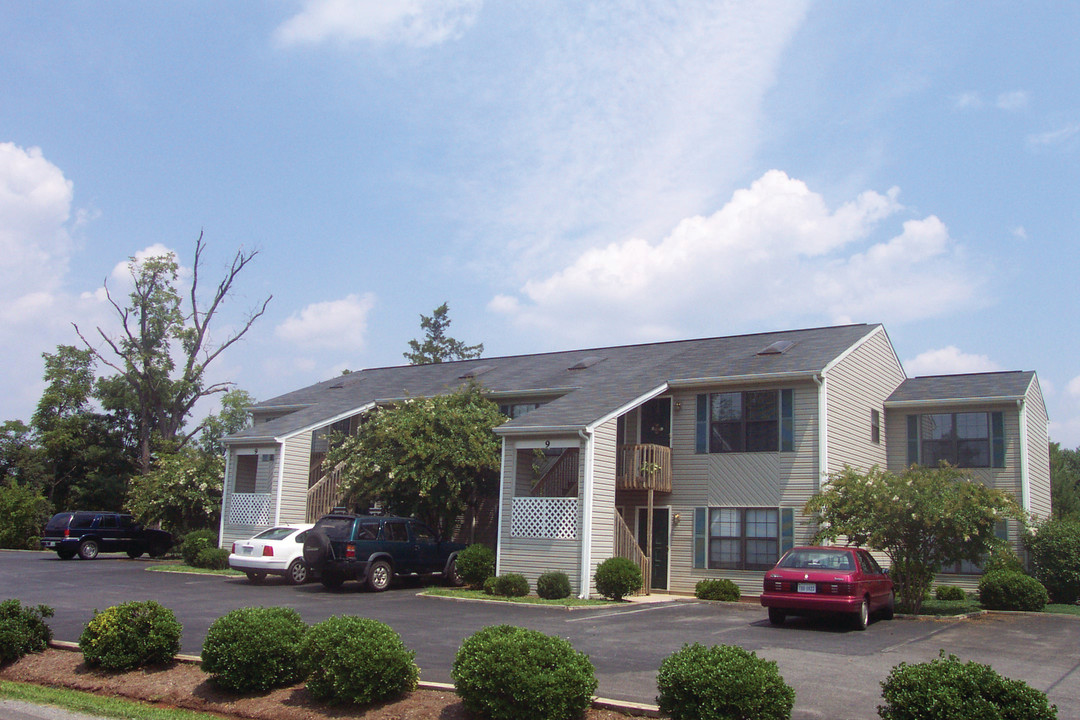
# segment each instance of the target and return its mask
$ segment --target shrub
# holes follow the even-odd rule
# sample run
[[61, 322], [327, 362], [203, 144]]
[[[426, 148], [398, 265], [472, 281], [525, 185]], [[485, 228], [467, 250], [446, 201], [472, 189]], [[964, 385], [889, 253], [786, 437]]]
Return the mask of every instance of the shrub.
[[466, 709], [480, 716], [494, 720], [558, 720], [579, 716], [590, 704], [597, 685], [594, 668], [587, 656], [574, 650], [567, 641], [533, 630], [505, 625], [485, 627], [465, 640], [456, 655], [451, 672], [458, 693]]
[[920, 720], [926, 718], [948, 718], [952, 720], [1049, 720], [1057, 717], [1056, 706], [1049, 705], [1046, 694], [1031, 687], [1023, 682], [1002, 677], [989, 666], [971, 662], [961, 664], [956, 656], [945, 657], [943, 650], [939, 658], [925, 663], [910, 665], [902, 663], [894, 667], [882, 685], [885, 704], [877, 708], [882, 720]]
[[492, 594], [507, 597], [523, 597], [529, 594], [529, 584], [527, 580], [523, 575], [516, 573], [507, 573], [494, 579], [492, 586]]
[[230, 554], [229, 550], [213, 547], [209, 547], [199, 551], [194, 560], [192, 567], [215, 570], [221, 570], [228, 568], [228, 558]]
[[43, 651], [47, 646], [48, 641], [52, 639], [52, 631], [43, 619], [53, 616], [54, 612], [52, 608], [44, 604], [33, 607], [23, 607], [18, 599], [9, 599], [0, 603], [0, 665], [17, 660], [30, 653]]
[[126, 670], [149, 665], [169, 663], [180, 648], [180, 638], [182, 629], [173, 612], [154, 601], [132, 601], [108, 608], [102, 612], [94, 611], [94, 616], [85, 627], [80, 637], [79, 645], [87, 664], [111, 670]]
[[239, 692], [263, 691], [301, 681], [304, 677], [300, 661], [300, 645], [307, 630], [307, 625], [295, 609], [282, 607], [250, 607], [234, 610], [216, 620], [210, 627], [202, 647], [202, 667], [220, 687]]
[[185, 535], [180, 547], [180, 552], [186, 564], [195, 568], [198, 554], [203, 550], [210, 548], [216, 548], [218, 543], [218, 536], [217, 531], [210, 529], [205, 529], [192, 532]]
[[545, 599], [556, 600], [565, 598], [569, 596], [571, 592], [571, 588], [570, 581], [566, 573], [559, 571], [551, 571], [540, 575], [536, 583], [537, 596]]
[[495, 588], [496, 578], [492, 576], [485, 579], [483, 586], [483, 592], [488, 595], [496, 595]]
[[612, 557], [599, 564], [595, 574], [595, 581], [597, 590], [602, 596], [617, 601], [641, 589], [643, 581], [641, 572], [637, 565], [629, 559], [621, 557]]
[[776, 662], [758, 658], [755, 653], [730, 644], [708, 647], [695, 643], [686, 645], [662, 661], [657, 678], [658, 694], [657, 701], [661, 710], [675, 720], [741, 720], [745, 718], [769, 720], [790, 718], [796, 693], [780, 676]]
[[18, 549], [39, 549], [37, 536], [50, 516], [51, 504], [37, 489], [28, 486], [0, 483], [0, 518], [5, 519], [0, 525], [0, 547]]
[[456, 567], [458, 575], [463, 582], [474, 588], [482, 588], [486, 579], [495, 575], [495, 553], [488, 547], [481, 544], [473, 544], [461, 551], [456, 557]]
[[1074, 604], [1080, 597], [1080, 522], [1065, 520], [1051, 520], [1040, 525], [1035, 532], [1025, 539], [1025, 544], [1030, 553], [1031, 569], [1033, 574], [1046, 588], [1053, 603]]
[[1009, 546], [1002, 543], [992, 548], [982, 567], [984, 574], [1004, 570], [1016, 572], [1024, 572], [1023, 562]]
[[966, 593], [960, 586], [938, 585], [935, 590], [935, 598], [939, 601], [951, 602], [956, 601], [962, 601], [966, 600]]
[[331, 702], [366, 704], [393, 698], [416, 689], [420, 670], [413, 661], [415, 653], [406, 648], [399, 635], [387, 625], [375, 620], [352, 616], [335, 616], [311, 627], [303, 639], [300, 650], [302, 671], [308, 675], [307, 688], [314, 698]]
[[695, 598], [707, 600], [730, 601], [739, 601], [741, 594], [740, 590], [736, 584], [730, 580], [726, 579], [705, 579], [698, 582], [695, 586]]
[[999, 571], [983, 575], [979, 583], [979, 599], [984, 608], [995, 610], [1041, 611], [1048, 601], [1048, 592], [1036, 579], [1018, 572]]

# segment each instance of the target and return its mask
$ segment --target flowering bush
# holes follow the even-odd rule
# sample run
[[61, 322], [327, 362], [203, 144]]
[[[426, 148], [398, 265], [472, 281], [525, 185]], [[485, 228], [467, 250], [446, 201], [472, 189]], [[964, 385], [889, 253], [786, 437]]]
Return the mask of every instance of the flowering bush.
[[217, 527], [220, 514], [225, 457], [194, 450], [185, 450], [180, 452], [162, 455], [157, 461], [155, 469], [146, 475], [137, 475], [131, 479], [128, 492], [127, 508], [144, 523], [159, 523], [171, 531], [182, 534], [194, 528]]

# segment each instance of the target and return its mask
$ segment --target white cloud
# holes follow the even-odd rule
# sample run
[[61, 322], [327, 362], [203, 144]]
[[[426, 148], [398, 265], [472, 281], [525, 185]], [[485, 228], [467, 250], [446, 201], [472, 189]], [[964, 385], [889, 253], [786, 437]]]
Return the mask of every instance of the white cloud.
[[375, 304], [375, 297], [371, 292], [361, 295], [351, 294], [342, 299], [310, 304], [292, 315], [274, 329], [278, 338], [305, 348], [332, 348], [340, 351], [359, 350], [365, 346], [368, 316]]
[[1069, 395], [1073, 397], [1080, 398], [1080, 376], [1076, 376], [1067, 384], [1066, 389]]
[[1012, 91], [999, 94], [995, 103], [997, 108], [1006, 111], [1014, 111], [1026, 108], [1028, 104], [1028, 96], [1026, 92], [1022, 91]]
[[970, 109], [977, 109], [982, 107], [982, 100], [979, 94], [973, 91], [969, 91], [961, 94], [954, 99], [954, 107], [961, 110]]
[[349, 43], [359, 41], [393, 42], [419, 46], [430, 46], [457, 38], [473, 24], [482, 6], [482, 0], [306, 0], [302, 10], [279, 26], [275, 33], [275, 39], [283, 46], [319, 44], [325, 42]]
[[905, 369], [909, 376], [915, 376], [991, 372], [1002, 371], [1002, 367], [987, 356], [965, 353], [955, 346], [948, 346], [943, 348], [931, 350], [922, 353], [913, 359], [904, 362]]
[[804, 183], [774, 169], [737, 193], [715, 214], [684, 219], [657, 244], [638, 237], [588, 250], [550, 276], [527, 280], [518, 297], [503, 294], [489, 302], [489, 309], [507, 316], [520, 325], [570, 333], [572, 339], [632, 336], [645, 339], [656, 334], [718, 334], [759, 327], [764, 321], [771, 327], [796, 322], [901, 321], [943, 314], [975, 302], [978, 274], [966, 266], [963, 255], [938, 217], [905, 221], [900, 234], [880, 241], [868, 241], [884, 221], [902, 210], [895, 187], [884, 195], [870, 190], [834, 210]]
[[1012, 233], [1017, 240], [1026, 241], [1029, 237], [1028, 233], [1025, 227], [1021, 226], [1017, 226]]
[[1080, 134], [1080, 123], [1071, 123], [1057, 129], [1041, 133], [1032, 134], [1027, 137], [1027, 142], [1033, 146], [1048, 146], [1064, 144]]

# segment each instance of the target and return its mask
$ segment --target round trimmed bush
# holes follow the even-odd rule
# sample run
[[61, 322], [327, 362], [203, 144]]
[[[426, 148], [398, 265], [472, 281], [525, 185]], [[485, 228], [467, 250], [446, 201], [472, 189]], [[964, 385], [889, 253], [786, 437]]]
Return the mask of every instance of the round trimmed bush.
[[935, 597], [937, 601], [952, 602], [957, 602], [966, 600], [966, 593], [960, 586], [940, 585], [935, 588]]
[[79, 646], [88, 665], [96, 666], [115, 671], [128, 670], [149, 665], [165, 664], [172, 661], [175, 654], [179, 652], [182, 627], [171, 610], [154, 601], [130, 601], [107, 609], [101, 613], [96, 610], [80, 636]]
[[191, 532], [185, 535], [180, 547], [180, 552], [186, 564], [193, 567], [197, 567], [196, 562], [198, 556], [201, 551], [210, 548], [216, 548], [218, 545], [218, 534], [216, 530], [210, 529], [204, 529]]
[[300, 645], [307, 630], [307, 625], [296, 610], [283, 607], [250, 607], [234, 610], [216, 620], [210, 627], [202, 647], [202, 668], [220, 687], [237, 692], [263, 691], [297, 682], [305, 678], [300, 661]]
[[228, 558], [230, 554], [229, 550], [222, 548], [211, 547], [201, 550], [196, 556], [195, 561], [190, 564], [194, 567], [215, 570], [222, 570], [228, 568]]
[[537, 595], [542, 598], [552, 600], [557, 600], [565, 598], [569, 596], [571, 592], [571, 587], [569, 579], [565, 572], [557, 571], [551, 571], [540, 575], [536, 583]]
[[495, 575], [495, 555], [491, 548], [481, 544], [474, 544], [468, 546], [457, 555], [456, 562], [456, 567], [459, 578], [472, 588], [482, 588], [486, 579]]
[[972, 662], [962, 663], [953, 654], [946, 657], [942, 651], [940, 657], [929, 662], [910, 665], [902, 663], [894, 667], [882, 685], [885, 704], [877, 708], [882, 720], [922, 720], [928, 718], [948, 718], [952, 720], [1052, 720], [1057, 717], [1056, 706], [1049, 705], [1046, 694], [1020, 681], [1002, 677], [989, 666]]
[[709, 647], [696, 643], [686, 645], [662, 661], [657, 678], [658, 694], [657, 701], [661, 710], [675, 720], [785, 720], [791, 716], [796, 692], [780, 676], [776, 662], [762, 659], [738, 646], [720, 645]]
[[578, 652], [565, 640], [533, 630], [506, 625], [485, 627], [464, 640], [454, 660], [451, 674], [458, 694], [469, 711], [490, 720], [562, 720], [580, 716], [589, 705], [597, 686], [594, 668], [587, 655]]
[[523, 597], [529, 594], [529, 584], [527, 580], [523, 575], [516, 573], [507, 573], [495, 578], [492, 586], [493, 594], [508, 597]]
[[722, 601], [738, 601], [741, 595], [741, 591], [735, 583], [728, 579], [704, 579], [695, 584], [695, 595], [698, 599]]
[[496, 578], [493, 576], [485, 579], [482, 589], [485, 594], [494, 596], [496, 594], [495, 589]]
[[602, 596], [617, 601], [641, 589], [643, 582], [641, 571], [633, 561], [622, 557], [612, 557], [599, 564], [594, 577], [597, 590]]
[[53, 608], [43, 604], [33, 607], [23, 607], [18, 599], [9, 599], [0, 603], [0, 664], [15, 661], [28, 654], [43, 651], [47, 646], [48, 641], [52, 639], [52, 630], [43, 619], [54, 616]]
[[307, 690], [317, 699], [335, 703], [339, 702], [365, 704], [391, 699], [416, 689], [420, 671], [413, 660], [415, 653], [406, 647], [398, 633], [382, 622], [355, 616], [335, 616], [313, 626], [306, 633], [300, 649], [302, 671], [308, 675]]
[[1035, 532], [1025, 539], [1025, 544], [1030, 553], [1031, 569], [1033, 574], [1046, 588], [1053, 603], [1074, 604], [1080, 599], [1080, 522], [1065, 520], [1051, 520], [1040, 525]]
[[998, 571], [983, 575], [978, 587], [980, 603], [987, 609], [996, 610], [1041, 611], [1048, 601], [1048, 593], [1038, 580], [1022, 573], [1006, 571]]

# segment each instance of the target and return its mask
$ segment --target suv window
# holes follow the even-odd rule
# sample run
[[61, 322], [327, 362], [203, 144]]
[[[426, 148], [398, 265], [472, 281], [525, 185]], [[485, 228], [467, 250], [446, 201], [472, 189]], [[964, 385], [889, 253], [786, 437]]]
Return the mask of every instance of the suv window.
[[419, 542], [428, 543], [433, 543], [437, 541], [435, 534], [427, 526], [416, 523], [413, 526], [414, 535]]
[[88, 529], [92, 527], [97, 516], [88, 514], [76, 514], [72, 520], [71, 525], [71, 529]]
[[352, 517], [345, 516], [341, 517], [324, 517], [319, 522], [319, 526], [329, 539], [339, 541], [346, 541], [350, 539], [354, 520]]
[[72, 517], [72, 513], [61, 513], [52, 517], [46, 525], [46, 530], [61, 530], [67, 527]]
[[401, 522], [387, 522], [384, 527], [384, 540], [408, 542], [408, 533], [405, 523]]
[[357, 529], [356, 536], [356, 540], [374, 540], [378, 538], [379, 530], [379, 526], [378, 522], [366, 522], [362, 521]]
[[115, 515], [102, 515], [99, 527], [102, 528], [114, 529], [118, 527], [117, 518]]

